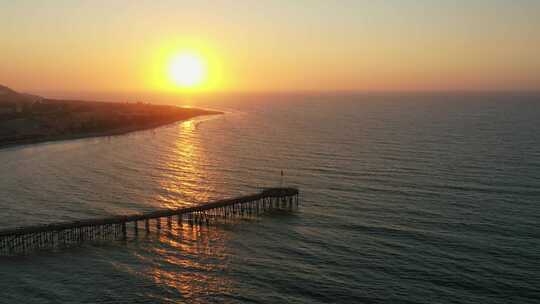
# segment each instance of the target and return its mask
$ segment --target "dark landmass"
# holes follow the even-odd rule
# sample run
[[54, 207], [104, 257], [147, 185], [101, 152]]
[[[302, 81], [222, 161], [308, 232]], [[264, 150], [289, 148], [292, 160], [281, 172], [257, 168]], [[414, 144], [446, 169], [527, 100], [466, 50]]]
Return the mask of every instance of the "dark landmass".
[[153, 128], [202, 115], [223, 114], [220, 112], [191, 108], [182, 108], [173, 106], [153, 105], [142, 103], [121, 103], [49, 99], [31, 95], [18, 93], [4, 86], [0, 86], [0, 147], [49, 141], [101, 136], [119, 135], [135, 131]]

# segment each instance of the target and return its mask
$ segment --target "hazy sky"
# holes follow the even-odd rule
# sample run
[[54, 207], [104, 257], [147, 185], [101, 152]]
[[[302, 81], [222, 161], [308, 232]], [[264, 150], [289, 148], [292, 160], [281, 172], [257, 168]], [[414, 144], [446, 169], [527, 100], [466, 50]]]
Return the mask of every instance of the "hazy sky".
[[229, 91], [360, 90], [519, 90], [540, 89], [540, 1], [536, 0], [442, 0], [348, 1], [344, 0], [226, 1], [80, 1], [0, 0], [0, 83], [24, 91], [168, 91], [175, 89], [165, 82], [167, 59], [178, 50], [189, 48], [199, 51], [211, 62], [209, 90]]

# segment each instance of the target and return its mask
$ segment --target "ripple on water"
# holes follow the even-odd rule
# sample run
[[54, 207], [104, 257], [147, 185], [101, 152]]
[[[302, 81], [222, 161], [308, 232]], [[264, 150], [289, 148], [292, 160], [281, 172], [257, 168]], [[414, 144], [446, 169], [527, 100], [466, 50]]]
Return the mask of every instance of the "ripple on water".
[[256, 219], [197, 229], [175, 227], [130, 242], [88, 245], [68, 250], [0, 260], [0, 285], [3, 289], [2, 301], [26, 303], [60, 302], [105, 303], [181, 302], [198, 303], [278, 302], [297, 303], [429, 303], [534, 303], [539, 296], [537, 283], [540, 279], [540, 240], [538, 199], [540, 186], [540, 109], [534, 96], [428, 96], [413, 97], [339, 96], [314, 97], [296, 101], [266, 100], [227, 104], [231, 110], [226, 115], [200, 119], [118, 137], [89, 139], [34, 145], [0, 150], [0, 228], [189, 205], [254, 191], [259, 187], [280, 185], [280, 170], [285, 170], [284, 182], [301, 188], [302, 205], [299, 214], [273, 213]]

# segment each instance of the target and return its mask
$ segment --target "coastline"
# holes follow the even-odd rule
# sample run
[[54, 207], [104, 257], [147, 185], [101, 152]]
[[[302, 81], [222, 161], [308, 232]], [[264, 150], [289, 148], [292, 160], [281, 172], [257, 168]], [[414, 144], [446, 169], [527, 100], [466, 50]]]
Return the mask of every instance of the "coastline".
[[73, 140], [89, 138], [94, 138], [114, 136], [118, 136], [136, 132], [154, 129], [179, 122], [187, 121], [197, 117], [216, 115], [223, 115], [223, 112], [205, 110], [199, 109], [206, 112], [188, 117], [170, 120], [171, 121], [163, 121], [141, 126], [132, 126], [99, 132], [94, 132], [75, 134], [68, 134], [48, 136], [37, 138], [24, 139], [7, 142], [0, 142], [0, 150], [28, 145], [52, 142]]

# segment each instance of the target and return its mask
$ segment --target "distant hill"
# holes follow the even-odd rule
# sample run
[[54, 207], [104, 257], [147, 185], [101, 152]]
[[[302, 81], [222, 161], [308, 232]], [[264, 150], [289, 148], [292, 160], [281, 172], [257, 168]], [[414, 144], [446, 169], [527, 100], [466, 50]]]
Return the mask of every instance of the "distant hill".
[[0, 85], [0, 101], [3, 101], [4, 99], [11, 98], [17, 98], [19, 94], [13, 90], [5, 86]]
[[11, 103], [9, 104], [18, 103], [28, 103], [36, 101], [42, 99], [41, 97], [33, 95], [21, 93], [19, 93], [5, 86], [1, 85], [0, 86], [0, 103]]

